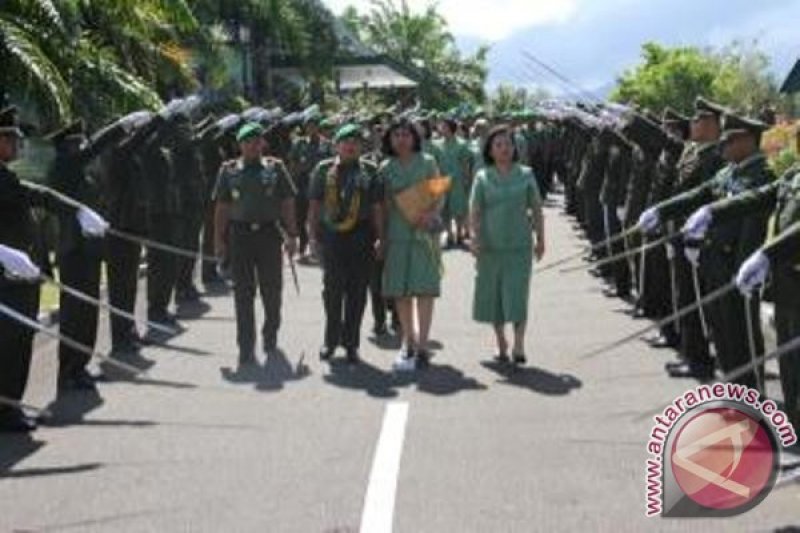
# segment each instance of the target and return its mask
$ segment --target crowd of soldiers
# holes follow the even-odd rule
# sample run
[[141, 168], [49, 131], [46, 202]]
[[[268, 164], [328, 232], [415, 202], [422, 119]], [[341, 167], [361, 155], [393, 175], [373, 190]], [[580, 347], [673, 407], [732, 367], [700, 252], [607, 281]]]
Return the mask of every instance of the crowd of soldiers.
[[[353, 262], [345, 247], [337, 248], [342, 258], [320, 257], [318, 227], [333, 156], [361, 161], [359, 172], [371, 175], [386, 155], [385, 133], [395, 115], [324, 117], [316, 106], [294, 113], [256, 108], [237, 114], [201, 117], [199, 102], [190, 98], [174, 102], [158, 113], [137, 111], [88, 136], [80, 120], [48, 136], [57, 152], [44, 189], [18, 179], [9, 168], [23, 136], [13, 107], [0, 112], [0, 258], [5, 276], [0, 278], [0, 311], [10, 310], [35, 320], [39, 308], [39, 282], [47, 278], [47, 252], [37, 235], [31, 209], [43, 208], [59, 218], [56, 260], [61, 287], [59, 391], [95, 389], [97, 379], [86, 370], [96, 339], [101, 282], [106, 284], [111, 313], [112, 356], [119, 358], [159, 339], [159, 331], [181, 328], [171, 305], [196, 303], [203, 295], [195, 283], [198, 258], [201, 280], [207, 287], [233, 278], [240, 364], [255, 360], [254, 298], [258, 286], [264, 306], [263, 349], [269, 354], [279, 343], [284, 254], [310, 264], [321, 258], [327, 266], [324, 298], [329, 317], [321, 357], [329, 360], [337, 342], [344, 341], [349, 361], [358, 362], [358, 340], [367, 289], [371, 294], [374, 332], [379, 336], [400, 328], [392, 304], [380, 293], [382, 258], [377, 251], [368, 264]], [[800, 237], [800, 174], [797, 168], [775, 180], [758, 145], [765, 126], [699, 97], [692, 119], [667, 109], [662, 117], [618, 105], [562, 105], [490, 118], [480, 110], [439, 114], [416, 109], [400, 113], [418, 129], [424, 150], [454, 182], [445, 202], [442, 235], [448, 248], [465, 247], [471, 238], [465, 218], [472, 178], [483, 165], [483, 143], [492, 123], [510, 124], [520, 159], [533, 168], [542, 196], [553, 190], [557, 179], [563, 186], [567, 209], [585, 230], [598, 264], [595, 273], [609, 282], [608, 295], [629, 299], [635, 294], [636, 314], [660, 320], [737, 281], [741, 292], [733, 290], [665, 325], [652, 345], [676, 348], [681, 358], [666, 368], [671, 376], [711, 379], [717, 366], [724, 372], [737, 369], [764, 351], [759, 314], [760, 291], [770, 273], [779, 343], [791, 342], [800, 332], [800, 273], [796, 266]], [[0, 429], [28, 431], [36, 425], [20, 405], [30, 365], [34, 328], [8, 316], [0, 317], [0, 343], [4, 350], [0, 373]], [[781, 376], [788, 413], [800, 424], [800, 353], [781, 357]], [[148, 332], [141, 334], [134, 321], [142, 253], [146, 252]], [[763, 369], [758, 366], [738, 380], [763, 390]], [[380, 241], [380, 224], [374, 224], [364, 242]], [[368, 221], [370, 212], [355, 214], [355, 223]]]
[[[660, 333], [647, 341], [655, 347], [674, 348], [679, 357], [664, 368], [671, 377], [712, 380], [718, 370], [735, 381], [765, 392], [764, 364], [754, 364], [765, 354], [760, 307], [762, 296], [772, 299], [778, 344], [786, 347], [800, 336], [800, 178], [798, 165], [776, 178], [759, 146], [767, 123], [741, 115], [699, 96], [691, 118], [666, 108], [662, 116], [617, 106], [581, 106], [560, 120], [562, 135], [557, 172], [564, 182], [567, 212], [576, 216], [591, 244], [596, 267], [591, 272], [609, 282], [605, 295], [633, 302], [633, 314], [660, 321]], [[800, 350], [794, 349], [780, 357], [780, 374], [786, 411], [794, 424], [800, 423]]]

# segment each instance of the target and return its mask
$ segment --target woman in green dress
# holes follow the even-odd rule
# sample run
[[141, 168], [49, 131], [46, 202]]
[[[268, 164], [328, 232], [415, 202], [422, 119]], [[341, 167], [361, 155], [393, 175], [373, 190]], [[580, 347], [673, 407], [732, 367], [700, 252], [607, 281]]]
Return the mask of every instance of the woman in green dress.
[[[457, 122], [448, 118], [440, 121], [439, 130], [442, 138], [436, 142], [440, 155], [439, 162], [442, 173], [452, 179], [452, 185], [447, 196], [445, 208], [445, 221], [448, 247], [464, 244], [467, 234], [468, 199], [470, 184], [469, 170], [471, 155], [466, 143], [456, 135], [457, 129]], [[453, 230], [453, 224], [455, 224], [455, 234]]]
[[396, 203], [396, 195], [424, 180], [436, 178], [440, 175], [434, 157], [422, 152], [421, 138], [413, 124], [403, 118], [393, 123], [386, 132], [384, 138], [384, 152], [388, 157], [379, 170], [385, 189], [386, 236], [384, 280], [383, 291], [384, 297], [393, 299], [403, 335], [403, 344], [398, 365], [403, 367], [425, 365], [431, 356], [427, 348], [433, 316], [434, 300], [441, 294], [441, 256], [437, 237], [441, 228], [441, 220], [437, 209], [433, 209], [415, 224], [406, 219]]
[[541, 201], [534, 175], [530, 168], [518, 164], [512, 130], [506, 126], [497, 126], [488, 135], [484, 151], [485, 168], [477, 173], [470, 197], [470, 221], [472, 232], [472, 250], [477, 258], [477, 273], [473, 307], [473, 318], [478, 322], [492, 324], [495, 330], [498, 352], [496, 360], [502, 363], [509, 362], [508, 350], [509, 345], [505, 335], [505, 324], [514, 324], [514, 340], [511, 354], [515, 364], [525, 364], [525, 336], [528, 314], [528, 303], [533, 256], [539, 261], [545, 253], [545, 232]]

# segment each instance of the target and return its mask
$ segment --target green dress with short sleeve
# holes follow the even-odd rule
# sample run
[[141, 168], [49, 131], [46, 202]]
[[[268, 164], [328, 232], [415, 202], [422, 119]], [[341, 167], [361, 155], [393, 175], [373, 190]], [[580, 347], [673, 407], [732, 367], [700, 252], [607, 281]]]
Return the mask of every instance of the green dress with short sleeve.
[[529, 293], [533, 259], [533, 214], [541, 209], [541, 200], [534, 174], [530, 168], [515, 163], [509, 175], [501, 177], [495, 166], [488, 166], [477, 173], [470, 200], [471, 208], [480, 214], [480, 251], [477, 261], [477, 271], [473, 304], [473, 319], [479, 322], [495, 324], [518, 323], [527, 320]]
[[441, 291], [441, 254], [436, 236], [428, 231], [414, 227], [405, 218], [396, 205], [394, 198], [396, 194], [424, 180], [436, 178], [439, 174], [435, 159], [428, 154], [420, 153], [415, 155], [408, 165], [404, 166], [395, 158], [388, 159], [381, 167], [380, 172], [384, 185], [388, 206], [388, 225], [386, 235], [387, 244], [383, 284], [383, 295], [388, 298], [423, 296], [439, 296]]
[[465, 169], [469, 165], [472, 155], [464, 142], [456, 137], [449, 139], [442, 139], [436, 142], [440, 155], [439, 162], [442, 174], [451, 178], [452, 184], [447, 196], [445, 210], [447, 218], [462, 218], [468, 213], [468, 198], [469, 176], [465, 176]]

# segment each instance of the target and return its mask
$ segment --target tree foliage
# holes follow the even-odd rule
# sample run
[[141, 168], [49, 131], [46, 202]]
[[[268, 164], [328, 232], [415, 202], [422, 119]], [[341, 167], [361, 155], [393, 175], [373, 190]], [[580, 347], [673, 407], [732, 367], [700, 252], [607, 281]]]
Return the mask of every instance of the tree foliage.
[[370, 12], [360, 13], [352, 6], [345, 11], [342, 17], [344, 24], [367, 44], [397, 61], [420, 69], [423, 80], [419, 88], [420, 96], [426, 105], [434, 107], [448, 107], [462, 102], [481, 103], [485, 100], [484, 86], [488, 73], [487, 61], [488, 47], [480, 47], [474, 54], [465, 56], [458, 50], [454, 36], [450, 33], [447, 23], [434, 3], [421, 12], [413, 12], [406, 0], [372, 0]]
[[657, 111], [669, 106], [685, 113], [690, 113], [696, 96], [702, 95], [738, 110], [755, 114], [768, 105], [777, 106], [781, 103], [774, 77], [769, 73], [769, 60], [759, 49], [757, 43], [744, 43], [736, 42], [722, 49], [703, 49], [695, 47], [681, 47], [669, 48], [653, 42], [643, 45], [641, 63], [621, 76], [612, 95], [613, 100], [633, 103]]

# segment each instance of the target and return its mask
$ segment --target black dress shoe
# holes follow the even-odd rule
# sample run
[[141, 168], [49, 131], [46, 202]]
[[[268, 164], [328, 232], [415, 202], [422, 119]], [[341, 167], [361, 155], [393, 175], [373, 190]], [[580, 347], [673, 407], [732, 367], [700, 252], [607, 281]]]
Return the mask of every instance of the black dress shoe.
[[669, 376], [675, 378], [691, 378], [705, 381], [710, 380], [714, 377], [714, 366], [707, 364], [695, 363], [691, 362], [687, 362], [679, 366], [674, 367], [668, 370]]
[[512, 358], [514, 364], [517, 365], [521, 366], [526, 364], [527, 363], [527, 359], [525, 355], [523, 354], [514, 354]]
[[382, 324], [376, 324], [373, 328], [373, 332], [376, 337], [382, 337], [387, 336], [389, 332], [387, 327], [385, 323], [380, 323]]
[[361, 361], [358, 349], [353, 348], [347, 349], [346, 356], [348, 363], [353, 364], [357, 364]]
[[427, 368], [430, 364], [430, 360], [432, 359], [432, 355], [429, 351], [422, 349], [415, 351], [414, 356], [416, 360], [418, 368]]
[[26, 415], [21, 409], [15, 408], [4, 408], [0, 413], [0, 432], [17, 433], [28, 433], [34, 431], [37, 426], [35, 421]]
[[74, 390], [83, 391], [97, 391], [97, 379], [84, 368], [82, 368], [71, 375], [71, 385]]
[[664, 366], [665, 370], [669, 371], [670, 369], [678, 367], [683, 365], [686, 364], [686, 360], [681, 358], [673, 361], [667, 362]]
[[326, 346], [324, 346], [320, 349], [319, 354], [320, 360], [324, 361], [328, 361], [332, 359], [334, 354], [335, 350], [334, 348], [330, 348]]

